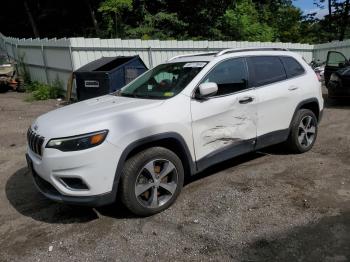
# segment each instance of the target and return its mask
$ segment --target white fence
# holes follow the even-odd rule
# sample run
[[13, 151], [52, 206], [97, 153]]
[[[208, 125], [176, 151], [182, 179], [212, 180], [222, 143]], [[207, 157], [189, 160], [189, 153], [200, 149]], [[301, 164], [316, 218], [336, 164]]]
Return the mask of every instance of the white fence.
[[313, 59], [316, 61], [322, 62], [326, 61], [327, 57], [327, 53], [332, 50], [334, 51], [338, 51], [342, 53], [348, 58], [350, 58], [350, 40], [347, 40], [343, 41], [337, 41], [329, 43], [314, 45]]
[[139, 55], [148, 67], [153, 67], [165, 61], [173, 56], [189, 53], [193, 53], [211, 51], [217, 51], [229, 48], [256, 47], [279, 47], [286, 48], [299, 53], [309, 62], [316, 60], [324, 61], [328, 50], [338, 50], [343, 51], [349, 58], [350, 54], [350, 41], [339, 42], [327, 44], [317, 45], [290, 43], [255, 42], [217, 41], [180, 41], [138, 40], [105, 39], [93, 38], [34, 39], [21, 39], [6, 37], [0, 34], [0, 47], [6, 51], [8, 55], [16, 60], [23, 60], [33, 80], [50, 83], [57, 78], [61, 80], [65, 86], [71, 72], [90, 62], [103, 56], [120, 56]]
[[70, 74], [74, 68], [72, 63], [70, 41], [69, 39], [20, 39], [4, 37], [4, 36], [0, 34], [0, 45], [1, 49], [5, 50], [9, 56], [13, 58], [17, 61], [23, 62], [29, 72], [32, 79], [35, 80], [46, 83], [51, 83], [57, 78], [62, 81], [65, 86]]

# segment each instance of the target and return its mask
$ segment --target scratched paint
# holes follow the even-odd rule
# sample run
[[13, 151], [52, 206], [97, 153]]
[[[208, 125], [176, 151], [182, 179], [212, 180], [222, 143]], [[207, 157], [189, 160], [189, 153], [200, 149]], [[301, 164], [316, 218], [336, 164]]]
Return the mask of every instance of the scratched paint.
[[231, 125], [227, 125], [227, 121], [225, 124], [219, 124], [224, 122], [219, 120], [218, 119], [218, 124], [214, 127], [206, 130], [201, 133], [201, 138], [204, 147], [209, 146], [216, 149], [225, 146], [234, 144], [242, 140], [241, 138], [244, 137], [244, 132], [247, 127], [247, 121], [252, 121], [248, 117], [244, 116], [232, 116], [236, 119], [235, 124]]

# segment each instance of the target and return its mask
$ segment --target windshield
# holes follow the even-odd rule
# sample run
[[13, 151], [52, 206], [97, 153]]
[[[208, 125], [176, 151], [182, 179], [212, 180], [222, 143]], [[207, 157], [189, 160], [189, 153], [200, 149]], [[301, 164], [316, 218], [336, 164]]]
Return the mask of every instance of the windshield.
[[139, 98], [162, 99], [166, 99], [174, 96], [181, 92], [188, 84], [202, 69], [208, 62], [182, 62], [180, 63], [176, 63], [162, 64], [147, 72], [128, 85], [117, 92], [116, 95]]

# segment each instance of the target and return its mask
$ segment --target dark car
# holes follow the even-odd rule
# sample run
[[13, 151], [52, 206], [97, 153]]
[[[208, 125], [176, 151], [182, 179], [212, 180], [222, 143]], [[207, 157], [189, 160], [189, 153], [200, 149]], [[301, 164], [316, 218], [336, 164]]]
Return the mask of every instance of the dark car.
[[330, 51], [327, 56], [327, 60], [325, 70], [325, 83], [328, 90], [328, 98], [335, 98], [350, 97], [350, 64], [348, 60], [342, 53], [334, 51]]

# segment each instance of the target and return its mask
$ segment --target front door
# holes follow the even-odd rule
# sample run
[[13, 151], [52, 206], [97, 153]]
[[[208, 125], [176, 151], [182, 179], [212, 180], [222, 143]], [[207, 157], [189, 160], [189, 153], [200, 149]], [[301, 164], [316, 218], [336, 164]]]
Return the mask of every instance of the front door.
[[218, 86], [218, 93], [205, 100], [201, 100], [191, 99], [191, 106], [193, 136], [197, 165], [200, 171], [211, 165], [233, 157], [253, 150], [256, 137], [256, 98], [254, 89], [248, 88], [248, 76], [246, 62], [244, 58], [236, 58], [222, 61], [211, 70], [202, 82], [215, 82]]
[[336, 51], [329, 51], [327, 55], [327, 59], [325, 69], [325, 82], [327, 87], [329, 81], [332, 74], [340, 69], [345, 67], [349, 65], [349, 63], [345, 56], [341, 53]]

